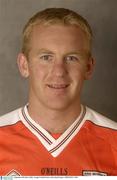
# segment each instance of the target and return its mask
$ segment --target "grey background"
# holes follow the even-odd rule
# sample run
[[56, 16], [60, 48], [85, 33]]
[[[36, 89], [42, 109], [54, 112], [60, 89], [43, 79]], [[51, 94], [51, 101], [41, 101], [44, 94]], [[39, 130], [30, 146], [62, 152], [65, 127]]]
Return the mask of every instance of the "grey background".
[[82, 97], [83, 97], [83, 102], [90, 107], [117, 122], [117, 77], [116, 79], [117, 73], [117, 22], [117, 0], [0, 0], [0, 106], [0, 115], [1, 115], [17, 108], [27, 103], [28, 90], [27, 83], [19, 74], [16, 62], [17, 54], [20, 50], [21, 46], [21, 35], [22, 29], [25, 24], [30, 17], [38, 11], [48, 7], [62, 7], [69, 8], [78, 12], [86, 18], [89, 22], [93, 30], [94, 35], [93, 48], [93, 54], [96, 60], [96, 65], [93, 78], [90, 81], [86, 82]]

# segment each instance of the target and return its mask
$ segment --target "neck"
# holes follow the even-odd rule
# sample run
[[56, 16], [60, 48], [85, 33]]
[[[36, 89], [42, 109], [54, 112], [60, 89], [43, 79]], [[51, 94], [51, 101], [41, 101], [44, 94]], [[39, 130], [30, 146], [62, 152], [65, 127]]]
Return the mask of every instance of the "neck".
[[49, 132], [52, 133], [63, 133], [76, 119], [79, 115], [81, 111], [81, 106], [78, 102], [77, 106], [73, 107], [73, 106], [67, 108], [63, 110], [59, 110], [51, 109], [41, 106], [43, 105], [38, 104], [38, 105], [29, 101], [29, 103], [28, 110], [29, 114], [33, 120]]

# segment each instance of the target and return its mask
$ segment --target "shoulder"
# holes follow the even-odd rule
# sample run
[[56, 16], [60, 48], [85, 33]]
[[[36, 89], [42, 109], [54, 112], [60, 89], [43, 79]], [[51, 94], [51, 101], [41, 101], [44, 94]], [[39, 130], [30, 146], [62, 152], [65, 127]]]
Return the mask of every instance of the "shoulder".
[[85, 126], [85, 130], [90, 134], [91, 138], [93, 134], [93, 141], [94, 139], [97, 143], [98, 142], [102, 141], [102, 144], [106, 143], [104, 144], [109, 147], [115, 152], [116, 151], [117, 153], [117, 122], [113, 121], [110, 119], [95, 111], [87, 107], [86, 108], [86, 112], [85, 119], [86, 121]]
[[19, 108], [15, 110], [6, 114], [1, 116], [0, 119], [0, 127], [11, 125], [15, 124], [20, 120], [19, 115], [19, 111], [21, 111], [21, 108]]
[[99, 126], [115, 130], [117, 130], [117, 122], [114, 121], [106, 117], [99, 113], [88, 107], [86, 107], [86, 114], [85, 118], [91, 122]]

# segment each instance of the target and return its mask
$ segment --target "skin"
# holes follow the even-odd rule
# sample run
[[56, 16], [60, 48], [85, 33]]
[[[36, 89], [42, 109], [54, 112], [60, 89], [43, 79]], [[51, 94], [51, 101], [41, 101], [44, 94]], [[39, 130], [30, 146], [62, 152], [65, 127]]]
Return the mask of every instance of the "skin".
[[87, 55], [87, 51], [89, 50], [87, 38], [85, 34], [80, 28], [72, 26], [55, 25], [47, 26], [35, 26], [31, 35], [30, 48], [28, 59], [24, 54], [20, 53], [18, 56], [18, 63], [19, 69], [22, 75], [29, 78], [29, 105], [28, 110], [31, 117], [44, 128], [51, 133], [61, 133], [65, 131], [76, 119], [79, 115], [81, 110], [81, 102], [80, 98], [83, 86], [84, 81], [90, 78], [92, 74], [94, 65], [94, 61], [92, 57]]

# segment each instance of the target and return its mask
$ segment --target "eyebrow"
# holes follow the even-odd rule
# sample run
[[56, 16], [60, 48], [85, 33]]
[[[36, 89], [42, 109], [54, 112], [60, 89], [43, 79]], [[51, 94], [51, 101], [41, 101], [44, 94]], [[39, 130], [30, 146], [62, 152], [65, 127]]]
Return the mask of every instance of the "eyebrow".
[[77, 52], [68, 52], [70, 53], [66, 53], [66, 55], [72, 55], [70, 54], [74, 55], [72, 54], [76, 55], [79, 55], [83, 53]]
[[[86, 56], [88, 54], [85, 52], [81, 51], [77, 52], [79, 51], [70, 51], [72, 52], [65, 53], [64, 56], [71, 55], [75, 55]], [[39, 54], [55, 54], [55, 53], [48, 49], [43, 48], [41, 49], [40, 49], [36, 52]]]
[[86, 56], [90, 56], [89, 52], [87, 51], [72, 51], [66, 54], [67, 55], [76, 55], [85, 57]]
[[76, 51], [78, 52], [74, 51], [72, 52], [66, 53], [66, 55], [74, 55], [81, 56], [85, 56], [86, 54], [86, 52], [82, 52], [78, 51], [80, 52]]
[[41, 48], [43, 49], [38, 50], [38, 52], [39, 54], [44, 53], [51, 54], [55, 54], [53, 52], [47, 49]]

